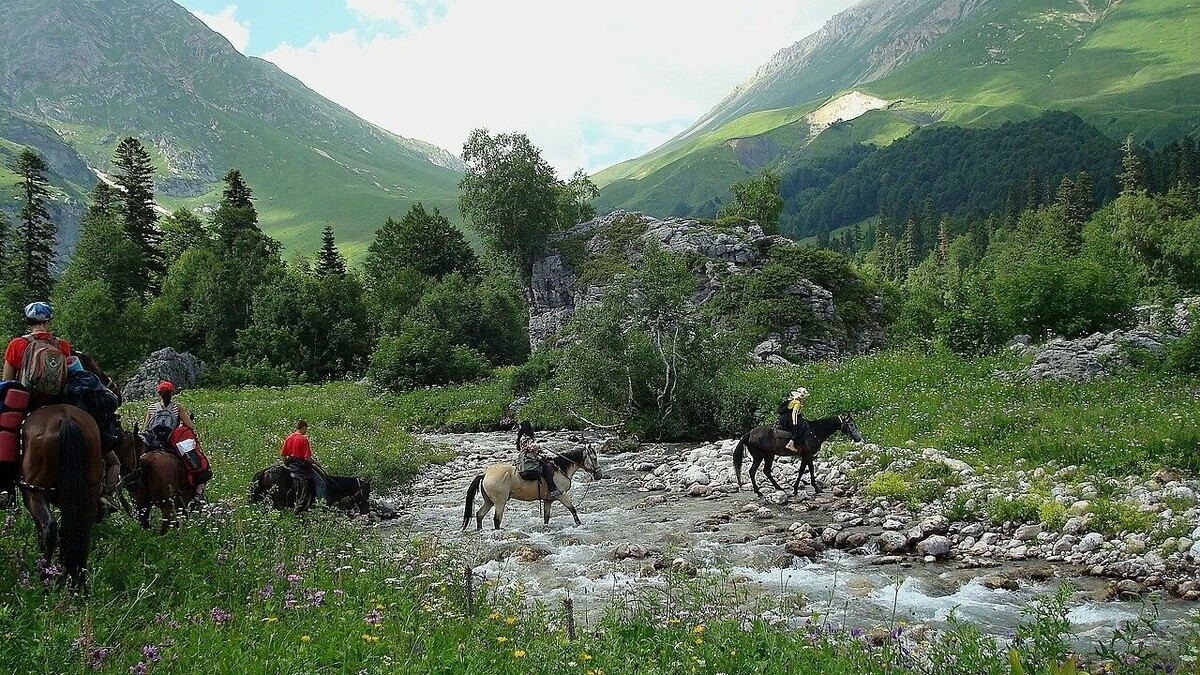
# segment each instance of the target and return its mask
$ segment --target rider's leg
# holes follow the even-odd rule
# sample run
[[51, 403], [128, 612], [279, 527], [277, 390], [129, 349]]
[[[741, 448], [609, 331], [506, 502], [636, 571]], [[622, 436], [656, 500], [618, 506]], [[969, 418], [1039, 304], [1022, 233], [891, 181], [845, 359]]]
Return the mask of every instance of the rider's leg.
[[312, 473], [314, 482], [316, 499], [323, 500], [326, 498], [326, 484], [324, 478], [319, 471], [313, 470]]
[[556, 497], [562, 494], [562, 491], [555, 486], [553, 479], [554, 471], [554, 467], [553, 463], [544, 460], [542, 463], [544, 477], [548, 487], [548, 496], [552, 497]]

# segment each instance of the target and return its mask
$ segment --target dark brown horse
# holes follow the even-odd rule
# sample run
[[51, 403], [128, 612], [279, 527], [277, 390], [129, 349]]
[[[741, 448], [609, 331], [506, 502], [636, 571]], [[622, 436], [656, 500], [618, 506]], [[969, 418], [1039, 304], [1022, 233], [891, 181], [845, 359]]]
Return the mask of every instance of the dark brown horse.
[[122, 483], [134, 500], [133, 509], [143, 529], [150, 529], [150, 511], [156, 506], [160, 512], [160, 533], [164, 534], [173, 526], [179, 527], [176, 509], [184, 509], [193, 502], [195, 491], [190, 482], [182, 459], [172, 452], [148, 449], [135, 425], [133, 433], [122, 431], [122, 440], [118, 454], [122, 469]]
[[[249, 500], [253, 504], [269, 498], [274, 509], [293, 508], [297, 514], [307, 511], [315, 504], [316, 498], [311, 481], [298, 479], [287, 467], [278, 464], [255, 473], [251, 482]], [[371, 483], [369, 478], [323, 474], [326, 485], [325, 503], [330, 506], [346, 504], [357, 509], [364, 516], [370, 512], [370, 499]]]
[[[99, 514], [103, 467], [99, 429], [91, 416], [75, 406], [56, 404], [38, 408], [28, 415], [23, 425], [24, 447], [20, 485], [26, 507], [35, 521], [42, 555], [49, 566], [57, 549], [64, 570], [74, 586], [80, 587], [84, 584], [91, 529]], [[51, 506], [57, 506], [61, 512], [61, 525], [55, 517]]]
[[[762, 495], [754, 476], [761, 462], [767, 478], [776, 489], [783, 490], [771, 474], [774, 457], [793, 457], [797, 455], [786, 448], [787, 440], [779, 438], [774, 428], [769, 426], [757, 426], [739, 440], [734, 452], [734, 466], [738, 484], [742, 486], [741, 471], [744, 449], [748, 448], [753, 459], [749, 473], [752, 486], [756, 495]], [[802, 459], [793, 489], [793, 495], [797, 494], [806, 466], [809, 471], [814, 492], [819, 494], [821, 489], [815, 478], [815, 458], [821, 446], [830, 436], [839, 431], [856, 442], [863, 440], [850, 413], [841, 413], [836, 415], [809, 421], [803, 449], [800, 455]]]

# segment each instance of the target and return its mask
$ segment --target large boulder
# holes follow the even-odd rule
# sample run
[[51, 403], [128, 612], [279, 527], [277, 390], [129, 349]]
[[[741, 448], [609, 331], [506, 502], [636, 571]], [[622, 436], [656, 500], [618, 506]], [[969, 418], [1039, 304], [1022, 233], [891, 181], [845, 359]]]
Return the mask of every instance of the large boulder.
[[127, 382], [122, 390], [123, 400], [130, 401], [155, 397], [158, 382], [165, 380], [172, 382], [178, 390], [197, 387], [204, 370], [203, 363], [189, 352], [180, 353], [172, 348], [168, 347], [152, 353], [139, 367], [135, 373]]

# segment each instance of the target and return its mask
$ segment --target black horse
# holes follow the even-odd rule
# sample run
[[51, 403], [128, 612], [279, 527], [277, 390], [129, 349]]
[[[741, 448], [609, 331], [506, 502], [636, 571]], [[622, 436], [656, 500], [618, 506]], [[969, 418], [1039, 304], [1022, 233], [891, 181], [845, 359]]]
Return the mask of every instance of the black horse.
[[[734, 452], [734, 466], [738, 484], [742, 486], [741, 467], [745, 448], [749, 449], [753, 460], [749, 473], [752, 486], [757, 496], [762, 494], [755, 479], [755, 474], [760, 464], [763, 464], [763, 472], [776, 489], [783, 490], [770, 473], [775, 456], [796, 456], [786, 448], [787, 440], [779, 438], [774, 428], [769, 426], [757, 426], [739, 440]], [[841, 432], [856, 442], [863, 440], [852, 417], [848, 412], [808, 421], [808, 432], [805, 437], [803, 451], [800, 455], [802, 459], [793, 489], [793, 495], [797, 494], [806, 466], [809, 471], [814, 492], [819, 494], [821, 489], [815, 478], [815, 458], [823, 443], [836, 432]]]
[[[314, 505], [316, 498], [311, 480], [299, 477], [283, 465], [276, 465], [257, 472], [251, 482], [249, 501], [254, 504], [268, 498], [275, 509], [292, 508], [297, 513], [303, 513]], [[325, 475], [326, 491], [325, 503], [331, 506], [347, 503], [352, 507], [356, 507], [361, 515], [367, 515], [370, 510], [371, 479], [348, 476]]]

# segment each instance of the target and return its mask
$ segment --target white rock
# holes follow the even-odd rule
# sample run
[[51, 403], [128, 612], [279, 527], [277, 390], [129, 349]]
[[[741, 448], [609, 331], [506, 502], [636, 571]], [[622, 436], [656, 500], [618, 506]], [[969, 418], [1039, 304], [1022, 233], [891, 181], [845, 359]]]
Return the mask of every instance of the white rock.
[[889, 530], [893, 531], [902, 529], [904, 527], [904, 523], [900, 521], [895, 519], [889, 518], [883, 522], [882, 526], [884, 530]]
[[1187, 553], [1194, 561], [1200, 561], [1200, 541], [1195, 541]]
[[1095, 532], [1091, 532], [1084, 536], [1076, 547], [1079, 552], [1086, 553], [1094, 551], [1104, 542], [1103, 535]]
[[1179, 486], [1172, 488], [1169, 493], [1171, 497], [1181, 500], [1194, 501], [1197, 497], [1196, 492], [1189, 487], [1184, 485], [1179, 485]]
[[940, 535], [933, 535], [920, 542], [917, 546], [918, 552], [926, 556], [943, 557], [949, 554], [951, 547], [951, 542], [947, 537]]
[[703, 497], [708, 495], [710, 490], [707, 485], [697, 483], [690, 486], [687, 494], [692, 497]]
[[1032, 524], [1019, 527], [1014, 534], [1014, 538], [1020, 541], [1029, 541], [1035, 538], [1043, 532], [1041, 524]]

